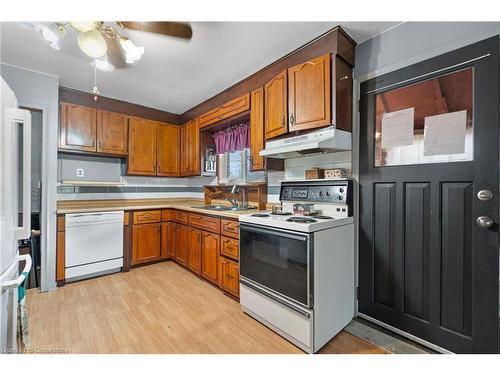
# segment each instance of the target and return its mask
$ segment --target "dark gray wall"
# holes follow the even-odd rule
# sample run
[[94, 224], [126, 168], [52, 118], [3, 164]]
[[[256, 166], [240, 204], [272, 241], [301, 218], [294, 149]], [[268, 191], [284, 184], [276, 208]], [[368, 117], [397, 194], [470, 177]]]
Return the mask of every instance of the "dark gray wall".
[[382, 69], [394, 70], [445, 52], [453, 50], [500, 33], [500, 22], [406, 22], [391, 29], [357, 46], [354, 74], [355, 77], [361, 77], [365, 79], [367, 74], [376, 72]]

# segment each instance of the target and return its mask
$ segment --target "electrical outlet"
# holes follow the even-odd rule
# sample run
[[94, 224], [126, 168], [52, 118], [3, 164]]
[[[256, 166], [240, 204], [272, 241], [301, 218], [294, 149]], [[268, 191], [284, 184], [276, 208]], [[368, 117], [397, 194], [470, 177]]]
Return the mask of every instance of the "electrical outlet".
[[79, 177], [84, 177], [84, 169], [82, 168], [77, 168], [76, 171], [76, 176]]

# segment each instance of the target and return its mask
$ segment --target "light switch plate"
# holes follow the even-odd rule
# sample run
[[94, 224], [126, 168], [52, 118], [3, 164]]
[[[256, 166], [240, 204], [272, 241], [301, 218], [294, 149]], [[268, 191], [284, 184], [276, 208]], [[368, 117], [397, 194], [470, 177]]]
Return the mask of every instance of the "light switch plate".
[[84, 177], [84, 169], [82, 168], [77, 168], [76, 171], [76, 176], [79, 177]]

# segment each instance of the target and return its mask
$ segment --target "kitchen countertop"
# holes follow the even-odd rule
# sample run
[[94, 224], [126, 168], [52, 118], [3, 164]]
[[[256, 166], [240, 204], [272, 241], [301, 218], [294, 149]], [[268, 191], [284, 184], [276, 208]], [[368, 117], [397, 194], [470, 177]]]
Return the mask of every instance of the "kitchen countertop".
[[133, 210], [172, 209], [182, 210], [200, 213], [213, 216], [233, 218], [238, 219], [239, 215], [254, 213], [260, 211], [257, 209], [253, 209], [238, 211], [215, 211], [191, 207], [196, 206], [204, 205], [204, 200], [200, 199], [169, 199], [122, 199], [100, 200], [75, 200], [67, 201], [61, 200], [57, 202], [57, 214], [65, 214], [109, 211], [122, 210], [126, 211]]

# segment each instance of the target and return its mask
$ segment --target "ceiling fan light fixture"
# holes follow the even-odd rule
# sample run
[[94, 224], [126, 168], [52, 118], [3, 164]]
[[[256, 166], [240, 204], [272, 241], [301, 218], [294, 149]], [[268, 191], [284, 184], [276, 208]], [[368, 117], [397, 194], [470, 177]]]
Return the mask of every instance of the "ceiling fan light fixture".
[[135, 45], [134, 45], [132, 41], [125, 37], [121, 37], [120, 40], [120, 44], [125, 52], [125, 56], [127, 64], [128, 63], [133, 63], [141, 59], [141, 58], [144, 53], [144, 47], [139, 47]]
[[107, 47], [106, 42], [101, 34], [99, 30], [94, 29], [84, 32], [80, 32], [77, 39], [80, 49], [87, 55], [96, 59], [101, 57], [105, 55], [107, 51]]
[[62, 39], [63, 32], [61, 30], [57, 25], [48, 23], [50, 24], [37, 24], [35, 28], [43, 37], [46, 41], [50, 43], [51, 47], [56, 50], [60, 50], [61, 48], [60, 43]]
[[85, 32], [98, 29], [98, 23], [95, 21], [90, 21], [88, 22], [70, 22], [70, 25], [75, 29], [80, 32], [86, 33]]
[[114, 70], [115, 68], [112, 64], [108, 62], [107, 56], [105, 56], [98, 59], [95, 59], [91, 64], [95, 66], [98, 69], [105, 72], [110, 72]]

